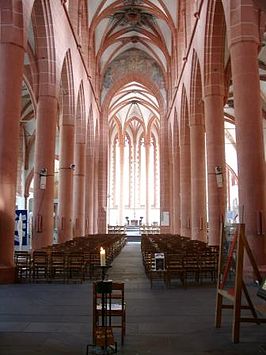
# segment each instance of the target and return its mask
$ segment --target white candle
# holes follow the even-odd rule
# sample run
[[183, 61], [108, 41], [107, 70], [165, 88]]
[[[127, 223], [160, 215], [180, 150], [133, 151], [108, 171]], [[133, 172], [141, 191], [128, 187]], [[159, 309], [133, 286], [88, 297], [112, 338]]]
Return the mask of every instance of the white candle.
[[105, 251], [101, 246], [100, 251], [100, 265], [102, 266], [106, 266], [106, 256]]

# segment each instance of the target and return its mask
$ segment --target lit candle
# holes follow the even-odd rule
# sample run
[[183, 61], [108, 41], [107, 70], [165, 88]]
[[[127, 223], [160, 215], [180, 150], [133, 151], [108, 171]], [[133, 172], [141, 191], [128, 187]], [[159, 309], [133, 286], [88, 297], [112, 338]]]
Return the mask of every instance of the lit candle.
[[105, 251], [101, 246], [100, 251], [100, 265], [102, 266], [106, 266], [106, 258]]

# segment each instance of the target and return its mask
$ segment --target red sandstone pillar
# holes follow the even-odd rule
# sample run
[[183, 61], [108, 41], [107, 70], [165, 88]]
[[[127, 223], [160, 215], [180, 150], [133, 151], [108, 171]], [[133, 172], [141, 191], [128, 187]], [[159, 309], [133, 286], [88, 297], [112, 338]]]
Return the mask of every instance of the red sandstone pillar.
[[206, 192], [205, 155], [205, 130], [204, 126], [201, 122], [201, 114], [196, 114], [200, 116], [198, 120], [193, 116], [191, 120], [190, 133], [191, 159], [191, 228], [191, 235], [193, 240], [207, 241], [206, 212]]
[[145, 145], [145, 150], [146, 158], [145, 156], [146, 162], [146, 208], [145, 215], [146, 213], [145, 220], [145, 224], [149, 225], [150, 223], [149, 217], [150, 205], [150, 186], [149, 188], [150, 180], [150, 141], [148, 138], [147, 141]]
[[176, 234], [180, 234], [180, 154], [179, 145], [178, 132], [173, 131], [176, 136], [173, 140], [174, 144], [173, 151], [172, 150], [173, 168], [173, 221], [173, 233]]
[[191, 236], [191, 173], [190, 160], [191, 162], [190, 153], [190, 148], [189, 133], [181, 132], [182, 136], [180, 142], [180, 218], [181, 222], [180, 227], [180, 232], [181, 236], [184, 236], [190, 238]]
[[98, 205], [97, 212], [96, 216], [98, 217], [96, 225], [98, 233], [106, 233], [106, 229], [107, 225], [106, 223], [107, 195], [107, 165], [108, 143], [108, 123], [106, 117], [101, 117], [100, 139], [99, 148], [99, 156], [98, 163], [96, 167], [97, 171], [96, 170], [96, 175], [98, 178]]
[[86, 229], [85, 233], [88, 234], [93, 234], [94, 227], [94, 208], [93, 204], [94, 200], [94, 159], [93, 151], [91, 151], [87, 146], [86, 165], [86, 181], [85, 185], [86, 195], [85, 207], [86, 221], [85, 220]]
[[[226, 180], [225, 175], [225, 155], [224, 122], [223, 102], [224, 100], [223, 96], [211, 94], [204, 97], [205, 105], [205, 115], [206, 137], [207, 163], [208, 185], [208, 245], [219, 245], [220, 238], [219, 234], [221, 221], [224, 219], [225, 209]], [[217, 183], [216, 167], [221, 168], [222, 176], [222, 185]]]
[[13, 264], [14, 242], [14, 230], [15, 224], [14, 220], [16, 191], [17, 167], [18, 146], [19, 138], [19, 124], [21, 105], [21, 94], [23, 67], [23, 58], [24, 52], [23, 47], [15, 44], [7, 43], [0, 43], [0, 80], [1, 84], [0, 101], [0, 195], [0, 283], [5, 282], [10, 282], [14, 281], [15, 275]]
[[258, 65], [258, 45], [255, 41], [233, 42], [230, 47], [234, 95], [234, 102], [236, 122], [236, 134], [239, 180], [239, 204], [240, 220], [246, 224], [246, 234], [257, 263], [261, 265], [266, 263], [265, 248], [265, 166], [263, 136], [262, 113]]
[[121, 137], [119, 139], [119, 146], [120, 170], [120, 179], [119, 198], [119, 202], [118, 217], [119, 225], [123, 225], [124, 223], [123, 219], [124, 207], [124, 139], [125, 138]]
[[[34, 218], [32, 248], [36, 249], [53, 244], [54, 221], [53, 217], [54, 209], [54, 168], [55, 146], [56, 123], [57, 119], [57, 109], [58, 103], [56, 97], [50, 96], [40, 96], [37, 105], [36, 134], [35, 149], [34, 178]], [[45, 188], [41, 184], [41, 179], [40, 172], [45, 168], [47, 172]]]
[[[100, 211], [99, 208], [99, 161], [98, 152], [94, 160], [94, 171], [93, 182], [94, 180], [93, 189], [93, 199], [92, 203], [93, 213], [93, 234], [101, 233], [105, 233], [106, 232], [102, 228], [100, 233], [99, 231], [99, 225], [103, 225], [101, 224], [104, 223], [106, 215], [104, 210]], [[100, 217], [99, 213], [101, 213]]]
[[85, 143], [76, 143], [75, 146], [75, 160], [74, 158], [75, 164], [74, 176], [73, 201], [73, 209], [74, 231], [74, 236], [77, 237], [81, 236], [85, 236]]
[[169, 201], [170, 219], [172, 223], [170, 224], [170, 228], [169, 232], [172, 234], [174, 234], [174, 226], [175, 222], [174, 217], [174, 202], [173, 185], [174, 181], [173, 176], [173, 162], [172, 143], [170, 139], [169, 142], [169, 197], [170, 197]]
[[74, 163], [74, 123], [65, 123], [63, 122], [60, 128], [60, 138], [59, 181], [59, 201], [58, 224], [58, 242], [62, 243], [73, 238], [73, 229], [72, 212], [73, 204], [72, 206], [73, 198], [73, 171], [70, 165]]
[[[160, 202], [161, 220], [161, 224], [160, 233], [162, 234], [170, 232], [170, 225], [172, 222], [170, 219], [170, 204], [169, 187], [170, 183], [169, 174], [169, 168], [168, 135], [168, 129], [166, 117], [161, 117], [160, 140]], [[169, 226], [167, 220], [169, 217]]]

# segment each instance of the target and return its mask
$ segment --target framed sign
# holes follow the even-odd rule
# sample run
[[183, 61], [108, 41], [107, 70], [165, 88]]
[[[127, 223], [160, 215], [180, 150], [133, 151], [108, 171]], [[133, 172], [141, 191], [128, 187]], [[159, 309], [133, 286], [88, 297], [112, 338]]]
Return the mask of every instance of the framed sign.
[[162, 212], [161, 213], [161, 226], [169, 226], [170, 224], [170, 215], [169, 211], [164, 211]]
[[165, 269], [165, 257], [164, 253], [155, 253], [154, 256], [155, 263], [154, 264], [154, 270], [157, 271], [164, 271]]

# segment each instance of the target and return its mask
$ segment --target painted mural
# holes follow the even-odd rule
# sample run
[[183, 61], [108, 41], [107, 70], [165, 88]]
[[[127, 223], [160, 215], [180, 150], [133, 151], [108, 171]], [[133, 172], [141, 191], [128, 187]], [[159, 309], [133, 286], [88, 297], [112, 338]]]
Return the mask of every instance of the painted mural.
[[142, 73], [150, 77], [150, 78], [157, 86], [160, 90], [164, 98], [165, 96], [165, 83], [162, 71], [156, 61], [149, 56], [143, 51], [136, 49], [131, 49], [124, 52], [111, 62], [111, 63], [107, 68], [105, 72], [104, 77], [102, 91], [102, 101], [109, 90], [115, 82], [130, 72], [135, 72]]

